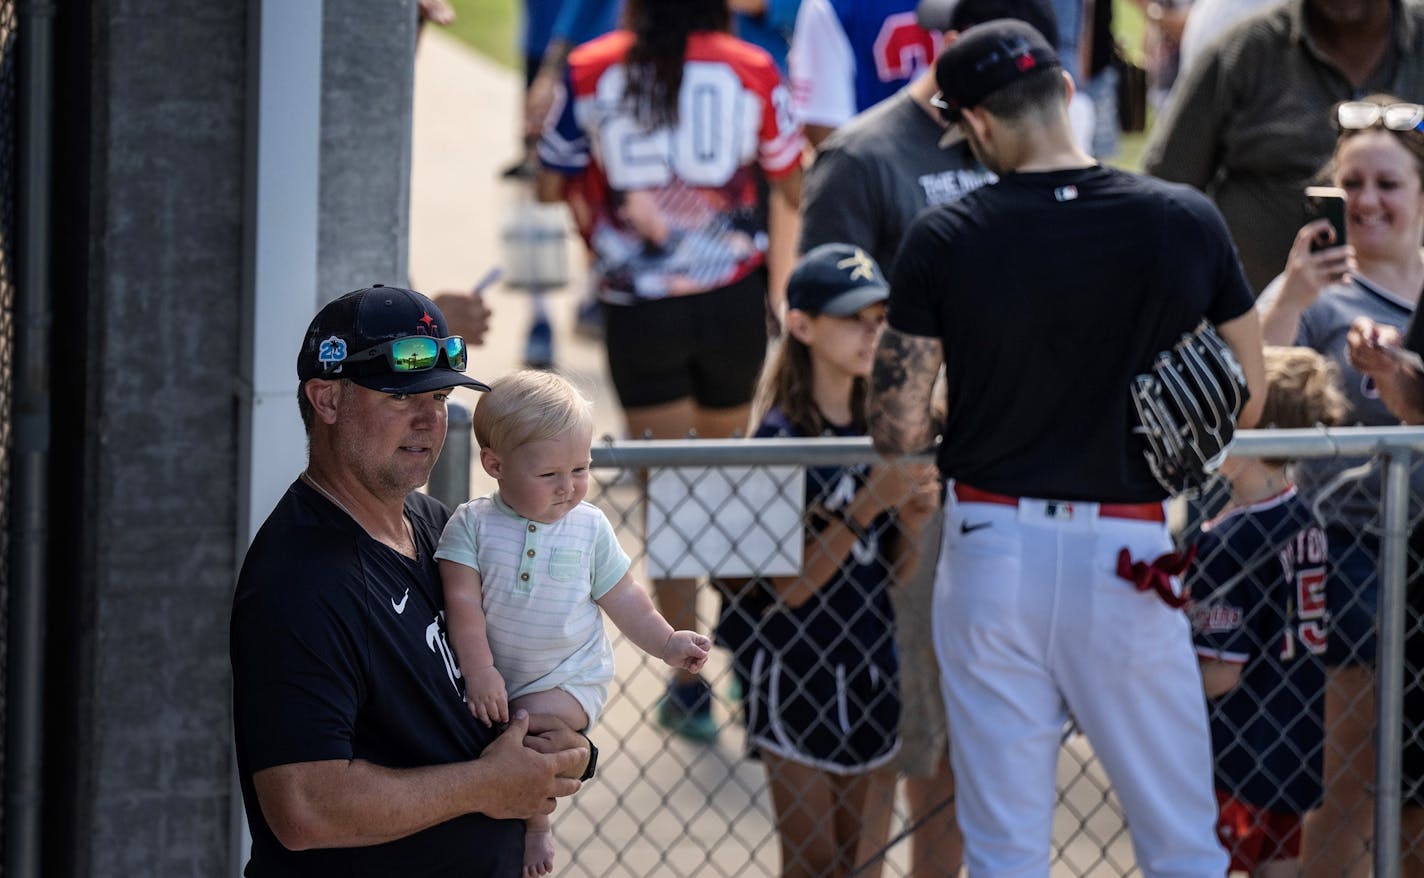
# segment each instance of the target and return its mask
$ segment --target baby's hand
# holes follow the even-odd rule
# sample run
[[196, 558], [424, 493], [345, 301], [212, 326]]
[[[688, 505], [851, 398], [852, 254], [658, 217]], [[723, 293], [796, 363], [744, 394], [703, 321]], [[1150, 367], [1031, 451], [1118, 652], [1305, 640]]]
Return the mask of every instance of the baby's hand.
[[675, 632], [670, 636], [664, 651], [663, 660], [671, 667], [678, 668], [694, 673], [700, 670], [705, 663], [711, 644], [710, 638], [692, 631], [680, 630]]
[[472, 671], [466, 674], [466, 697], [467, 705], [471, 713], [488, 727], [494, 722], [505, 723], [509, 722], [508, 704], [505, 685], [502, 677], [494, 667], [490, 666]]

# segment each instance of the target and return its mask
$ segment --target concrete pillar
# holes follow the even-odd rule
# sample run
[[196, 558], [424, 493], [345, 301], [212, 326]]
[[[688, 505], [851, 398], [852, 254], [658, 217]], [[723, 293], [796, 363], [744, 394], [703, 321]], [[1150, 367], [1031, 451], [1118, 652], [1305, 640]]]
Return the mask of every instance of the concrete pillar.
[[[415, 0], [324, 0], [320, 249], [318, 273], [322, 301], [373, 283], [408, 286], [407, 266], [415, 29]], [[476, 108], [450, 108], [474, 112]]]
[[[73, 824], [61, 832], [64, 868], [47, 874], [213, 876], [229, 871], [231, 730], [227, 627], [232, 589], [248, 520], [238, 514], [249, 486], [241, 484], [244, 356], [251, 330], [244, 295], [255, 212], [244, 209], [250, 166], [246, 124], [252, 79], [248, 4], [149, 0], [89, 0], [92, 82], [88, 180], [87, 307], [68, 308], [62, 290], [54, 308], [56, 337], [86, 346], [90, 359], [85, 388], [57, 388], [56, 405], [83, 407], [84, 447], [71, 465], [83, 471], [82, 508], [56, 509], [55, 538], [72, 540], [80, 574], [51, 586], [51, 630], [62, 632], [67, 660], [50, 681], [49, 691], [79, 704], [71, 725], [49, 736], [75, 745], [51, 757], [75, 762], [73, 777], [51, 792]], [[261, 285], [255, 296], [295, 296], [313, 304], [371, 281], [406, 281], [414, 0], [325, 0], [320, 64], [322, 83], [316, 290], [307, 269], [302, 290]], [[292, 327], [291, 363], [302, 327]]]
[[77, 789], [48, 791], [75, 799], [71, 865], [76, 875], [214, 875], [224, 869], [228, 803], [229, 680], [225, 644], [234, 557], [236, 442], [234, 422], [243, 218], [245, 11], [241, 3], [113, 2], [93, 4], [88, 310], [66, 308], [73, 292], [56, 291], [55, 332], [59, 350], [88, 329], [88, 393], [74, 396], [57, 387], [56, 406], [85, 406], [85, 451], [69, 465], [85, 468], [82, 509], [56, 507], [52, 534], [85, 555], [80, 579], [51, 584], [51, 630], [64, 632], [70, 679], [52, 680], [47, 691], [79, 700], [78, 728], [50, 736], [51, 741], [74, 737], [78, 752], [48, 752], [49, 760], [76, 760]]

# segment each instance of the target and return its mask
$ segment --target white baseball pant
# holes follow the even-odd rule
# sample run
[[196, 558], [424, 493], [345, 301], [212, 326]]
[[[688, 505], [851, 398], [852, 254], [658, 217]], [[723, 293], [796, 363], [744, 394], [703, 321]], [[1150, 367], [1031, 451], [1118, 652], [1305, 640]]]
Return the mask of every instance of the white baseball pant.
[[1126, 546], [1135, 560], [1151, 560], [1172, 548], [1163, 522], [1099, 517], [1097, 504], [1022, 499], [1016, 504], [957, 501], [951, 485], [947, 500], [933, 611], [935, 644], [941, 667], [966, 864], [970, 878], [1048, 877], [1060, 736], [1070, 711], [1101, 761], [1124, 808], [1138, 865], [1146, 878], [1218, 878], [1226, 873], [1228, 858], [1216, 839], [1210, 734], [1202, 684], [1185, 614], [1115, 575], [1118, 551]]

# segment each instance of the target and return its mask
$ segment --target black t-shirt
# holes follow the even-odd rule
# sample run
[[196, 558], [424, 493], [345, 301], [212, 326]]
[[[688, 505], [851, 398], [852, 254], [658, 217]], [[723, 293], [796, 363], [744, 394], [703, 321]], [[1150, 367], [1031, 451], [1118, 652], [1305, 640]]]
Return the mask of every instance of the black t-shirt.
[[1193, 189], [1098, 166], [1084, 169], [1004, 175], [999, 182], [921, 215], [911, 227], [892, 271], [889, 322], [897, 331], [942, 339], [948, 380], [947, 428], [937, 459], [943, 474], [983, 489], [1012, 495], [1123, 503], [1156, 501], [1166, 496], [1145, 465], [1142, 440], [1131, 433], [1130, 379], [1204, 317], [1216, 325], [1243, 315], [1254, 303], [1223, 221], [1209, 200]]
[[858, 115], [823, 142], [806, 177], [799, 248], [803, 253], [823, 243], [855, 244], [868, 252], [888, 275], [896, 252], [914, 218], [927, 207], [952, 201], [996, 179], [978, 163], [964, 140], [941, 147], [945, 132], [903, 89]]
[[290, 487], [258, 533], [244, 561], [234, 599], [231, 627], [235, 730], [240, 780], [253, 841], [247, 876], [512, 876], [520, 873], [523, 848], [523, 822], [468, 815], [396, 841], [368, 847], [293, 852], [282, 847], [266, 824], [252, 784], [252, 773], [277, 765], [335, 759], [360, 759], [391, 768], [444, 764], [475, 759], [494, 736], [471, 716], [463, 701], [463, 683], [446, 639], [443, 594], [433, 553], [449, 513], [438, 501], [414, 492], [405, 502], [405, 512], [413, 527], [419, 558], [412, 561], [371, 538], [354, 520], [299, 480]]

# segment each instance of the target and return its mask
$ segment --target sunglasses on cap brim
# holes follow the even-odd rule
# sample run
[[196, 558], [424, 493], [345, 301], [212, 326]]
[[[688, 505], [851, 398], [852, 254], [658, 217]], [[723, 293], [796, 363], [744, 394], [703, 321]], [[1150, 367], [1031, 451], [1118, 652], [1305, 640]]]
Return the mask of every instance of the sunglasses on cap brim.
[[1413, 103], [1382, 104], [1368, 101], [1348, 101], [1337, 105], [1334, 122], [1339, 130], [1360, 130], [1380, 126], [1392, 131], [1424, 131], [1424, 106]]
[[959, 107], [952, 105], [944, 96], [942, 92], [937, 91], [930, 97], [929, 102], [937, 111], [941, 119], [948, 124], [954, 124], [960, 122], [963, 117]]
[[448, 367], [453, 371], [465, 372], [467, 367], [467, 349], [465, 341], [461, 336], [456, 335], [443, 338], [424, 336], [411, 336], [395, 339], [363, 350], [349, 356], [345, 362], [354, 364], [383, 358], [392, 373], [408, 373], [428, 371], [435, 368], [443, 356]]

